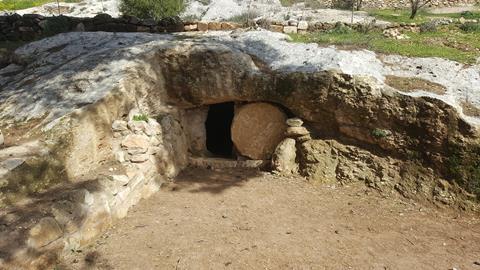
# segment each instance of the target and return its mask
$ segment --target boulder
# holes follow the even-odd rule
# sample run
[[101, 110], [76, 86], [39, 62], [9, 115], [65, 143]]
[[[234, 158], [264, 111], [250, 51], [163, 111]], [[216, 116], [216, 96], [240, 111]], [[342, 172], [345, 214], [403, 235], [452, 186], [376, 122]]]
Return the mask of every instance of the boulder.
[[198, 22], [197, 25], [197, 30], [200, 31], [208, 31], [208, 23], [204, 22]]
[[273, 32], [277, 32], [282, 33], [283, 31], [283, 26], [281, 25], [270, 25], [269, 28], [269, 30]]
[[125, 156], [125, 152], [123, 151], [118, 151], [116, 152], [115, 153], [115, 158], [118, 162], [122, 163], [126, 161]]
[[306, 135], [305, 135], [297, 137], [295, 139], [297, 142], [302, 143], [310, 140], [313, 138], [310, 135], [310, 134]]
[[286, 115], [280, 108], [268, 103], [251, 103], [240, 108], [236, 113], [234, 117], [231, 130], [232, 132], [232, 140], [239, 153], [252, 159], [258, 159], [263, 160], [271, 158], [276, 147], [284, 137], [286, 126]]
[[297, 33], [297, 27], [295, 26], [284, 26], [283, 31], [284, 33], [288, 34]]
[[299, 29], [297, 30], [307, 30], [308, 28], [308, 22], [306, 21], [300, 21], [298, 24], [297, 28]]
[[133, 120], [128, 122], [128, 128], [132, 131], [137, 134], [139, 134], [143, 132], [147, 129], [147, 123], [144, 121], [137, 121]]
[[125, 175], [112, 175], [108, 177], [111, 181], [112, 181], [119, 184], [120, 185], [127, 185], [130, 181], [129, 177]]
[[222, 30], [222, 24], [219, 22], [209, 22], [208, 25], [208, 29], [211, 30]]
[[115, 120], [112, 124], [112, 130], [116, 132], [119, 132], [128, 130], [127, 122], [122, 120]]
[[286, 138], [277, 146], [274, 153], [272, 157], [272, 169], [277, 173], [284, 175], [288, 175], [297, 173], [298, 169], [298, 165], [296, 162], [296, 144], [295, 140], [290, 138]]
[[185, 31], [196, 31], [198, 29], [198, 25], [196, 24], [188, 24], [190, 25], [185, 25], [184, 28]]
[[4, 136], [1, 130], [0, 131], [0, 146], [3, 145], [5, 141]]
[[150, 144], [149, 141], [149, 137], [145, 135], [131, 134], [132, 135], [127, 135], [123, 141], [121, 142], [122, 147], [126, 148], [129, 153], [132, 154], [142, 153], [146, 153]]
[[158, 135], [162, 133], [162, 129], [160, 124], [154, 119], [153, 118], [149, 118], [147, 122], [148, 125], [146, 127], [144, 131], [146, 135], [151, 136]]
[[221, 29], [224, 30], [232, 30], [240, 28], [240, 25], [236, 23], [228, 22], [222, 22], [221, 25]]
[[148, 154], [135, 154], [130, 157], [130, 161], [134, 163], [142, 163], [147, 161], [148, 159], [149, 161], [150, 155]]

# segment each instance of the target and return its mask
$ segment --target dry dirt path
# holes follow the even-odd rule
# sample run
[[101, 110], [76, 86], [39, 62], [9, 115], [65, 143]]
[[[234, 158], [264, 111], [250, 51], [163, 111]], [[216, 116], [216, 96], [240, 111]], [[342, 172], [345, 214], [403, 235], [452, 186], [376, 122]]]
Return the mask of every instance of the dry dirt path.
[[336, 187], [313, 185], [299, 178], [283, 178], [252, 171], [215, 171], [195, 169], [182, 174], [175, 183], [171, 183], [151, 198], [143, 201], [101, 239], [81, 252], [69, 255], [56, 269], [267, 269], [480, 269], [480, 217], [465, 214], [461, 216], [412, 203], [401, 199], [385, 198], [358, 183], [347, 187]]

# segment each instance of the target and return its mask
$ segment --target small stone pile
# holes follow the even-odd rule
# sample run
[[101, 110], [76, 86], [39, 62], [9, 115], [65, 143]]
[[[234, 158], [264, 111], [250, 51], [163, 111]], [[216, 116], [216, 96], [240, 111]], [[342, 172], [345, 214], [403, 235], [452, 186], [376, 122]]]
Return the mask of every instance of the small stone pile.
[[399, 29], [395, 28], [391, 28], [383, 31], [383, 35], [388, 38], [391, 38], [399, 40], [405, 39], [409, 39], [409, 37], [401, 33]]
[[303, 126], [303, 122], [301, 119], [297, 118], [291, 118], [286, 121], [286, 123], [288, 126], [285, 136], [296, 140], [297, 142], [302, 143], [306, 141], [311, 140], [310, 132]]
[[285, 120], [288, 127], [285, 134], [286, 138], [280, 142], [276, 148], [274, 153], [272, 157], [272, 168], [274, 173], [281, 175], [288, 175], [297, 174], [299, 169], [297, 158], [297, 143], [301, 144], [310, 140], [311, 140], [310, 132], [303, 126], [303, 121], [298, 118], [292, 118]]
[[63, 32], [82, 31], [93, 32], [97, 31], [112, 32], [146, 32], [155, 33], [178, 32], [186, 31], [183, 22], [175, 17], [167, 18], [156, 21], [152, 19], [147, 19], [143, 20], [132, 16], [123, 16], [120, 18], [114, 18], [107, 14], [99, 14], [92, 18], [87, 18], [63, 16], [53, 16], [49, 17], [36, 14], [26, 14], [22, 16], [18, 14], [13, 14], [9, 15], [0, 15], [0, 41], [8, 40], [13, 41], [21, 40], [26, 41], [30, 41], [47, 36]]
[[281, 32], [289, 34], [294, 33], [306, 33], [309, 28], [309, 24], [307, 21], [287, 20], [289, 21], [271, 22], [268, 28], [270, 31], [277, 32]]
[[241, 24], [233, 22], [204, 22], [201, 21], [197, 22], [185, 22], [184, 25], [184, 31], [205, 31], [212, 30], [210, 31], [229, 30], [233, 30], [238, 29], [244, 27]]

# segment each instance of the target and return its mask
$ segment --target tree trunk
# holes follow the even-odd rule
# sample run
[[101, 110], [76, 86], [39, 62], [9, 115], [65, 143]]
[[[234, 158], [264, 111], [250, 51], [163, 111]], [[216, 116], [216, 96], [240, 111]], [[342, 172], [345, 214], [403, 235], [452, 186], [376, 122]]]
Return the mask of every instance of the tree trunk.
[[414, 19], [417, 13], [418, 8], [416, 6], [412, 6], [411, 12], [410, 19]]

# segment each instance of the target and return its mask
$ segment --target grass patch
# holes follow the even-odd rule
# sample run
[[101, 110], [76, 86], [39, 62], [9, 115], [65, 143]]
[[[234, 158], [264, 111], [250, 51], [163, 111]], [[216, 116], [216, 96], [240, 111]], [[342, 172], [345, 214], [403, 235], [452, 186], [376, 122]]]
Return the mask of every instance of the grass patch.
[[422, 10], [418, 11], [417, 15], [414, 19], [410, 19], [410, 9], [396, 9], [398, 10], [391, 9], [386, 9], [384, 10], [370, 10], [369, 13], [370, 15], [375, 17], [380, 20], [397, 23], [423, 23], [437, 18], [446, 18], [457, 19], [463, 17], [466, 19], [480, 19], [480, 12], [466, 12], [458, 13], [436, 14], [430, 13], [426, 10]]
[[138, 122], [143, 121], [148, 122], [148, 118], [149, 119], [147, 115], [143, 114], [138, 114], [140, 115], [134, 115], [133, 117], [133, 121], [140, 121]]
[[344, 49], [368, 49], [376, 52], [388, 54], [397, 54], [412, 57], [439, 57], [469, 64], [475, 63], [477, 58], [480, 57], [480, 52], [476, 49], [480, 49], [480, 36], [476, 33], [467, 33], [453, 26], [439, 27], [437, 32], [418, 33], [408, 32], [407, 35], [411, 39], [397, 40], [384, 37], [382, 32], [378, 30], [371, 31], [365, 34], [350, 29], [346, 31], [343, 29], [326, 32], [309, 33], [305, 34], [291, 34], [293, 42], [311, 43], [310, 42], [329, 45], [336, 45]]
[[388, 136], [388, 131], [387, 131], [380, 129], [376, 128], [371, 131], [372, 136], [374, 136], [376, 138], [383, 138]]
[[466, 32], [480, 33], [480, 23], [465, 23], [460, 26], [460, 29]]
[[[48, 0], [2, 0], [4, 1], [0, 1], [0, 10], [20, 10], [43, 5], [47, 3], [51, 3], [56, 1]], [[75, 3], [80, 1], [78, 0], [64, 0], [60, 2], [71, 3]]]

